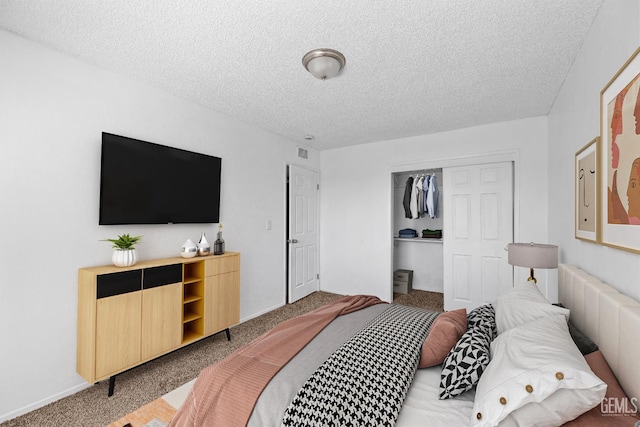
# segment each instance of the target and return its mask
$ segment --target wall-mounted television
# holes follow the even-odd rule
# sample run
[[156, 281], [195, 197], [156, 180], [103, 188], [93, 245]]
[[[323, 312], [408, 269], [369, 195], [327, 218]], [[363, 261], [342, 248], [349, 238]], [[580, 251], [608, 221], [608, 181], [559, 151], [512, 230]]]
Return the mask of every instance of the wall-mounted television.
[[220, 205], [221, 158], [167, 146], [102, 132], [100, 190], [99, 225], [136, 224], [199, 223], [219, 223]]

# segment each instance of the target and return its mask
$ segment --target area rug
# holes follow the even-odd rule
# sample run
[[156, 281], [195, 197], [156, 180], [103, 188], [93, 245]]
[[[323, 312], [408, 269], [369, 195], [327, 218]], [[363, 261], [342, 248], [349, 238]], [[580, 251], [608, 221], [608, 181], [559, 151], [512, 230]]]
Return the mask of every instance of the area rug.
[[162, 427], [168, 424], [177, 410], [184, 401], [195, 380], [195, 379], [168, 393], [131, 413], [108, 425], [108, 427], [123, 427], [127, 426], [134, 427]]

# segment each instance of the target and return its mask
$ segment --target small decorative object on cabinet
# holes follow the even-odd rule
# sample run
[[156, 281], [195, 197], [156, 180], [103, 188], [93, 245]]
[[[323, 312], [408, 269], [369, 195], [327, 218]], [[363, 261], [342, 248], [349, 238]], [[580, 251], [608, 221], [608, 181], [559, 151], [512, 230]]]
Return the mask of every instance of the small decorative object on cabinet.
[[117, 374], [208, 336], [224, 331], [230, 341], [230, 327], [239, 323], [240, 285], [240, 253], [230, 252], [220, 256], [209, 256], [186, 259], [178, 257], [142, 261], [134, 267], [116, 268], [110, 265], [78, 269], [77, 371], [89, 384], [109, 378], [109, 395], [113, 394]]
[[112, 257], [113, 264], [118, 267], [126, 267], [134, 265], [138, 261], [137, 253], [135, 249], [135, 246], [142, 236], [131, 236], [128, 234], [122, 234], [124, 235], [119, 235], [117, 239], [103, 239], [103, 241], [107, 241], [111, 243], [114, 250]]
[[206, 238], [205, 233], [203, 232], [199, 242], [198, 245], [198, 256], [205, 256], [210, 254], [211, 248], [210, 244], [209, 243]]
[[196, 256], [198, 251], [198, 249], [195, 244], [190, 240], [192, 239], [188, 239], [182, 246], [180, 252], [182, 257], [185, 258], [191, 258]]
[[126, 267], [135, 265], [138, 259], [136, 249], [115, 249], [112, 256], [112, 261], [115, 266], [120, 267]]
[[225, 243], [222, 237], [222, 224], [219, 224], [219, 230], [217, 233], [217, 238], [215, 242], [214, 243], [214, 255], [219, 255], [224, 254], [225, 250]]

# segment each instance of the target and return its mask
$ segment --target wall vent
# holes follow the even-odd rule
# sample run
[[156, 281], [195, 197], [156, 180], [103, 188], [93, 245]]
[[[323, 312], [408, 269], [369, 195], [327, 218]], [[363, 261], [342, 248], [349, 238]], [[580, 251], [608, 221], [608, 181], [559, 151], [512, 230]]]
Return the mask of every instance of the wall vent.
[[298, 147], [298, 154], [297, 154], [299, 158], [308, 159], [308, 150], [300, 147]]

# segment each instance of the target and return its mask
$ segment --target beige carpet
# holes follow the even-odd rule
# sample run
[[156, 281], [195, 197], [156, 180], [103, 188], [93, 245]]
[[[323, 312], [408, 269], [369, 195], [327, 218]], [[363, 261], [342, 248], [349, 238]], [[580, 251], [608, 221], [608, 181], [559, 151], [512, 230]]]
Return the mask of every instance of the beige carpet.
[[[0, 427], [35, 426], [105, 426], [131, 413], [195, 378], [202, 369], [216, 361], [222, 359], [239, 347], [247, 343], [283, 321], [316, 308], [340, 297], [340, 295], [323, 292], [317, 292], [293, 304], [287, 305], [231, 328], [232, 341], [227, 341], [224, 333], [207, 338], [140, 366], [117, 376], [114, 396], [107, 397], [108, 381], [101, 382], [87, 389], [17, 418], [1, 423]], [[394, 302], [402, 304], [442, 311], [443, 298], [442, 294], [415, 290], [408, 295], [394, 294]]]

